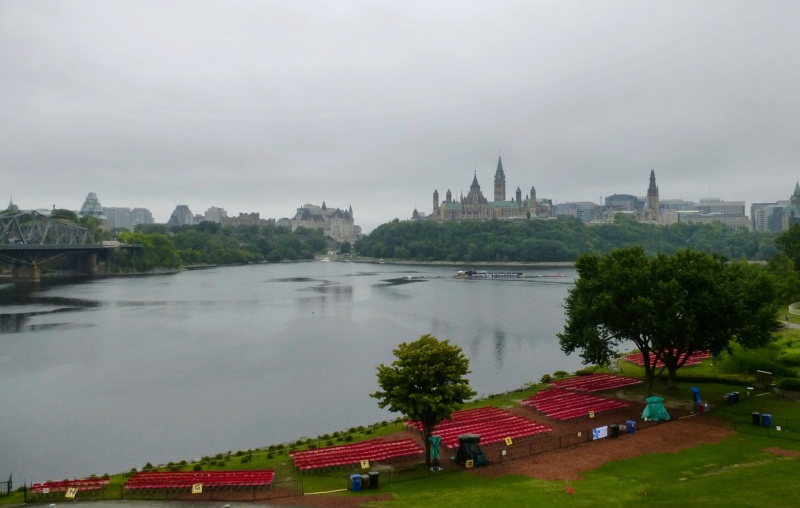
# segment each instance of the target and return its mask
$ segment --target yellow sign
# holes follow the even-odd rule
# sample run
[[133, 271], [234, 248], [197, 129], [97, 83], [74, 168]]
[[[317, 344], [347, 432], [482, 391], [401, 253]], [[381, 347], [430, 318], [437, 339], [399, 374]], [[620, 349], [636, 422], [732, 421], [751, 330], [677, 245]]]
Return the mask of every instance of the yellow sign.
[[589, 411], [589, 418], [594, 418], [595, 416], [595, 415], [594, 411]]
[[203, 489], [203, 487], [202, 483], [197, 483], [192, 485], [192, 494], [201, 494]]
[[74, 487], [71, 487], [67, 489], [65, 496], [65, 498], [72, 499], [76, 497], [78, 490], [78, 489]]
[[468, 459], [467, 461], [466, 459], [465, 467], [468, 468], [473, 468], [474, 463], [473, 460], [474, 459]]
[[512, 445], [512, 438], [510, 436], [505, 438], [505, 444], [508, 446]]
[[363, 469], [368, 469], [370, 466], [369, 460], [367, 459], [360, 461], [361, 467]]

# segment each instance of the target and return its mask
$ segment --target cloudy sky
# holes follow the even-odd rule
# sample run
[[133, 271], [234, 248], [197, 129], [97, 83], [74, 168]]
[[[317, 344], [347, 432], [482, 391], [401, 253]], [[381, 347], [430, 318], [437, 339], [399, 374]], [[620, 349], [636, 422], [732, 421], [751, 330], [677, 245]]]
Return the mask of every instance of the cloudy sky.
[[498, 155], [502, 154], [509, 198], [518, 186], [555, 202], [594, 201], [614, 193], [645, 195], [650, 168], [655, 169], [662, 199], [696, 200], [707, 197], [762, 203], [788, 198], [800, 176], [800, 1], [505, 1], [469, 2], [109, 0], [0, 0], [0, 192], [23, 208], [79, 208], [89, 191], [96, 192], [103, 206], [147, 207], [163, 223], [177, 204], [187, 204], [195, 214], [217, 205], [232, 214], [254, 211], [271, 218], [290, 217], [304, 202], [352, 209], [366, 231], [394, 218], [407, 219], [415, 208], [430, 214], [433, 190], [467, 193], [474, 172], [489, 197]]

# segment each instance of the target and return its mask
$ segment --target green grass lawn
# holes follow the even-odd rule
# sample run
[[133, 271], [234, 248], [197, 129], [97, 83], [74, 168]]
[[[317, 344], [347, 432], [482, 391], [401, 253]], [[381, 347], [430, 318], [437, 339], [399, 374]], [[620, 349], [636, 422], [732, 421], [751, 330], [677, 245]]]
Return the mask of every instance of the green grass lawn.
[[792, 506], [797, 504], [796, 475], [799, 459], [774, 455], [763, 450], [775, 446], [795, 450], [800, 449], [800, 443], [754, 436], [736, 435], [713, 445], [703, 445], [672, 454], [654, 454], [607, 464], [599, 469], [583, 473], [583, 479], [571, 482], [575, 495], [566, 494], [564, 481], [546, 481], [516, 476], [488, 479], [466, 473], [456, 473], [381, 487], [380, 492], [393, 494], [393, 501], [372, 503], [366, 506], [395, 507], [417, 506], [436, 507], [461, 506], [465, 507], [506, 506], [698, 506], [762, 506], [768, 503], [777, 506]]

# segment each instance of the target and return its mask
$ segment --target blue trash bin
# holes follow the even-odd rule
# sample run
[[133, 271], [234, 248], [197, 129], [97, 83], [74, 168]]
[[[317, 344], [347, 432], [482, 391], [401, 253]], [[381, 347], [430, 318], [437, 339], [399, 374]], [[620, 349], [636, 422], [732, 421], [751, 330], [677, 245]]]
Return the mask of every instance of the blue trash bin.
[[733, 401], [734, 403], [738, 403], [740, 400], [740, 393], [738, 392], [732, 392], [733, 398], [734, 399]]
[[360, 492], [361, 490], [361, 475], [359, 474], [352, 474], [351, 477], [351, 490], [354, 492]]
[[766, 413], [761, 415], [762, 419], [762, 423], [764, 427], [771, 427], [771, 414], [766, 414]]
[[635, 428], [636, 422], [633, 420], [628, 420], [627, 422], [626, 420], [626, 425], [627, 433], [630, 434], [634, 434], [635, 432]]

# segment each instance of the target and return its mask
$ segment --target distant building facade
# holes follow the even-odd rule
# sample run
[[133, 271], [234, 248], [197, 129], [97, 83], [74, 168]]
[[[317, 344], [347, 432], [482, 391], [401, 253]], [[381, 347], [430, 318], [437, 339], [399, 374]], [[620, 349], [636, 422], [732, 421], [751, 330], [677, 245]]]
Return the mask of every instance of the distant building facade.
[[224, 217], [220, 217], [219, 222], [222, 226], [231, 226], [235, 227], [242, 226], [275, 226], [275, 219], [260, 219], [260, 213], [254, 212], [252, 213], [241, 213], [236, 217], [227, 217], [227, 212]]
[[555, 214], [557, 218], [562, 218], [571, 217], [576, 218], [583, 223], [588, 223], [599, 218], [602, 214], [601, 212], [602, 208], [592, 202], [568, 202], [555, 205]]
[[171, 226], [192, 225], [194, 222], [194, 217], [191, 211], [187, 205], [177, 205], [166, 224], [167, 226]]
[[360, 226], [355, 225], [354, 220], [352, 206], [347, 210], [329, 209], [323, 200], [322, 207], [311, 204], [306, 204], [299, 208], [291, 222], [292, 231], [296, 231], [299, 227], [303, 227], [321, 230], [324, 235], [340, 243], [346, 241], [351, 243], [359, 239], [362, 235]]
[[132, 231], [136, 225], [143, 224], [152, 224], [154, 221], [152, 214], [148, 209], [142, 208], [114, 207], [104, 207], [103, 210], [108, 219], [110, 229], [121, 228], [127, 229]]
[[445, 200], [441, 202], [438, 190], [434, 190], [432, 212], [428, 219], [441, 221], [464, 220], [511, 219], [545, 218], [553, 215], [552, 201], [546, 200], [537, 200], [535, 187], [531, 186], [530, 193], [523, 198], [521, 189], [517, 187], [514, 197], [510, 200], [506, 200], [506, 180], [501, 158], [498, 158], [497, 168], [494, 177], [494, 184], [493, 201], [489, 201], [482, 192], [475, 173], [468, 193], [466, 197], [462, 194], [458, 200], [453, 199], [451, 191], [447, 191]]
[[724, 201], [718, 198], [702, 198], [696, 208], [701, 212], [706, 214], [717, 213], [745, 216], [745, 201]]
[[615, 195], [605, 197], [604, 204], [606, 208], [613, 212], [620, 211], [636, 211], [638, 198], [635, 196], [627, 194], [613, 194]]
[[659, 192], [654, 171], [651, 169], [648, 188], [646, 198], [645, 210], [642, 216], [642, 221], [647, 222], [656, 223], [660, 222], [661, 217], [660, 206]]
[[221, 220], [228, 217], [227, 213], [224, 209], [217, 207], [212, 206], [207, 209], [204, 215], [204, 220], [210, 222], [221, 223]]
[[686, 211], [688, 210], [666, 210], [663, 216], [663, 223], [666, 225], [674, 224], [679, 222], [688, 223], [700, 223], [707, 224], [717, 222], [724, 224], [737, 231], [745, 231], [750, 230], [750, 219], [746, 216], [742, 214], [732, 214], [715, 212], [713, 213], [702, 213], [698, 210]]
[[81, 217], [91, 216], [97, 219], [100, 223], [102, 229], [106, 231], [110, 229], [108, 219], [97, 197], [96, 193], [92, 192], [89, 192], [84, 202], [78, 215]]

